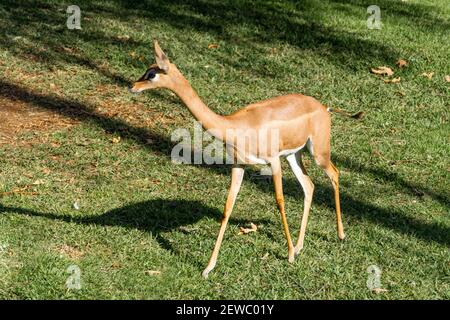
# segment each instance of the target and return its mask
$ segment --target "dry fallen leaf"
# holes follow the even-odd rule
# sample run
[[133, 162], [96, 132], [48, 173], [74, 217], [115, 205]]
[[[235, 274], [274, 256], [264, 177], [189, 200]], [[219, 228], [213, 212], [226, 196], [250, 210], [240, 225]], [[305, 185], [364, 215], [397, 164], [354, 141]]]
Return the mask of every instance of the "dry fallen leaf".
[[450, 82], [450, 75], [447, 75], [443, 78], [445, 78], [446, 82]]
[[219, 47], [219, 45], [217, 44], [209, 44], [208, 47], [208, 49], [215, 49]]
[[115, 137], [111, 139], [112, 143], [116, 144], [120, 142], [121, 140], [121, 138], [119, 137]]
[[381, 66], [383, 67], [371, 68], [371, 72], [375, 74], [384, 75], [390, 76], [394, 74], [394, 73], [391, 68], [385, 66]]
[[120, 41], [126, 42], [127, 41], [131, 38], [130, 37], [129, 35], [119, 35], [121, 36], [117, 36], [117, 39]]
[[407, 64], [408, 64], [406, 60], [400, 59], [399, 59], [396, 64], [398, 64], [396, 65], [400, 68], [407, 66]]
[[253, 223], [250, 224], [251, 227], [249, 228], [240, 227], [240, 230], [239, 235], [246, 234], [253, 232], [256, 232], [257, 230], [257, 226]]
[[29, 185], [27, 185], [21, 188], [16, 188], [11, 191], [5, 192], [0, 192], [0, 197], [7, 196], [15, 194], [32, 195], [38, 195], [38, 193], [36, 192], [30, 192], [26, 190], [31, 186]]
[[428, 73], [424, 72], [423, 74], [422, 72], [422, 76], [424, 76], [428, 78], [430, 80], [431, 80], [434, 74], [434, 72], [430, 72]]
[[389, 292], [388, 291], [387, 289], [379, 288], [375, 288], [371, 290], [375, 293], [378, 294], [385, 292]]
[[161, 271], [155, 270], [147, 270], [146, 269], [145, 274], [150, 275], [160, 275], [161, 273]]
[[63, 46], [60, 48], [64, 51], [69, 53], [73, 53], [74, 50], [73, 49], [68, 47]]
[[34, 185], [40, 185], [45, 183], [46, 182], [42, 179], [39, 179], [35, 181], [31, 184]]
[[385, 79], [384, 82], [387, 83], [396, 83], [400, 82], [401, 78], [399, 77], [397, 78], [389, 79]]

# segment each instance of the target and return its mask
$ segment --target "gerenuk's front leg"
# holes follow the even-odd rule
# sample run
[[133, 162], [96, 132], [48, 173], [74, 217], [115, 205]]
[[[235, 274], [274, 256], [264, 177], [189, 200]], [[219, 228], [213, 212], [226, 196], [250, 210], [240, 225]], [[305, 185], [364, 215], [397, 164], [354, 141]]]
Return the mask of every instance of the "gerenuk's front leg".
[[276, 197], [277, 205], [281, 215], [284, 230], [286, 238], [288, 245], [288, 261], [292, 263], [294, 260], [294, 249], [291, 238], [285, 212], [283, 191], [282, 182], [282, 176], [280, 159], [277, 158], [271, 161], [271, 167], [272, 171]]
[[226, 227], [230, 216], [232, 212], [233, 207], [243, 179], [244, 173], [244, 168], [236, 166], [232, 168], [232, 175], [231, 184], [228, 195], [224, 211], [224, 215], [222, 220], [220, 229], [219, 234], [208, 265], [205, 269], [202, 274], [204, 278], [207, 278], [210, 271], [215, 267], [218, 255], [223, 238]]

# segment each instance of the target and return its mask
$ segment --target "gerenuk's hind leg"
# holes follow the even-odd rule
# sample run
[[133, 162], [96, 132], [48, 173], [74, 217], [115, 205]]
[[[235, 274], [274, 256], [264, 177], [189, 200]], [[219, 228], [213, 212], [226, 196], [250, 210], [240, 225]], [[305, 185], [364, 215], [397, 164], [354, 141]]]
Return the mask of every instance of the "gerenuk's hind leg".
[[338, 237], [342, 240], [345, 238], [342, 221], [341, 214], [340, 204], [339, 183], [339, 171], [330, 160], [328, 168], [325, 168], [325, 171], [331, 180], [333, 185], [335, 197], [336, 214], [337, 224]]
[[335, 202], [336, 210], [336, 216], [338, 236], [342, 241], [345, 237], [342, 221], [341, 214], [340, 204], [339, 185], [339, 171], [329, 159], [325, 161], [320, 158], [316, 160], [321, 168], [322, 167], [330, 179], [332, 183], [334, 191]]
[[345, 235], [344, 234], [341, 216], [339, 188], [339, 171], [333, 164], [331, 161], [331, 148], [330, 144], [331, 126], [331, 119], [329, 116], [329, 121], [323, 121], [321, 127], [317, 129], [309, 141], [310, 142], [307, 146], [315, 161], [326, 173], [330, 179], [333, 185], [336, 210], [336, 216], [338, 236], [340, 239], [344, 239]]
[[301, 226], [298, 239], [296, 244], [294, 250], [295, 255], [298, 255], [299, 251], [303, 248], [304, 241], [307, 223], [314, 191], [314, 185], [313, 183], [307, 174], [306, 170], [302, 162], [301, 150], [295, 154], [292, 154], [286, 157], [297, 179], [301, 185], [304, 192], [304, 210], [301, 222]]

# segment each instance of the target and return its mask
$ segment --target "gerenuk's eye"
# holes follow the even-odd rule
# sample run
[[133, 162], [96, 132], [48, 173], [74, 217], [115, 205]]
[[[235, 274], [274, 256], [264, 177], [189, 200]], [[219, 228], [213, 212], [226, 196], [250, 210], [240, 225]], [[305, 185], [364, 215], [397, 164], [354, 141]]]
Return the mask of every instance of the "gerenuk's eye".
[[153, 70], [150, 70], [147, 72], [146, 79], [154, 79], [156, 75], [156, 71], [152, 69]]

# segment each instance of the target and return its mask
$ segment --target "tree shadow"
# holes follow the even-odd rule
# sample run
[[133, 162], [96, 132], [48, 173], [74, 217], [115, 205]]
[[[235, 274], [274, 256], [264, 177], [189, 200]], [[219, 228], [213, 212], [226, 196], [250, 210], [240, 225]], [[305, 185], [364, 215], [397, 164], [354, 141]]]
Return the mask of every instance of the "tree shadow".
[[[397, 49], [353, 32], [327, 26], [321, 13], [323, 9], [318, 1], [286, 1], [281, 3], [264, 1], [259, 2], [257, 6], [251, 1], [227, 1], [167, 0], [133, 1], [115, 0], [109, 5], [87, 1], [80, 4], [84, 16], [94, 17], [101, 15], [124, 22], [138, 18], [150, 21], [162, 22], [181, 31], [194, 30], [237, 45], [244, 50], [261, 53], [248, 56], [230, 56], [230, 52], [217, 51], [208, 57], [237, 69], [245, 69], [257, 72], [262, 76], [273, 77], [268, 71], [267, 65], [272, 64], [276, 70], [282, 70], [283, 65], [273, 59], [267, 58], [259, 45], [279, 46], [281, 44], [289, 44], [301, 50], [311, 50], [337, 67], [350, 71], [362, 67], [356, 61], [368, 66], [378, 63], [392, 63], [398, 59], [399, 53]], [[105, 50], [104, 58], [106, 62], [108, 47], [125, 52], [147, 45], [132, 37], [126, 41], [122, 41], [95, 29], [96, 23], [91, 21], [82, 21], [90, 27], [75, 33], [66, 29], [65, 22], [67, 15], [64, 7], [39, 1], [25, 0], [19, 2], [6, 0], [1, 5], [10, 16], [0, 28], [1, 33], [28, 38], [35, 48], [43, 48], [43, 50], [31, 49], [30, 45], [6, 36], [0, 39], [1, 46], [25, 58], [31, 56], [47, 65], [74, 64], [85, 66], [121, 85], [125, 85], [128, 81], [122, 75], [107, 68], [80, 53], [60, 49], [65, 46], [76, 47], [81, 43], [99, 43]], [[420, 23], [427, 19], [426, 10], [430, 8], [402, 2], [403, 9], [393, 4], [399, 14], [406, 15], [418, 11], [422, 12]], [[240, 36], [237, 31], [242, 27], [249, 29], [247, 36]], [[40, 23], [44, 24], [40, 33], [36, 33], [33, 26]], [[442, 25], [446, 22], [434, 18], [433, 25]], [[354, 18], [365, 20], [367, 14], [363, 10], [361, 15]], [[152, 37], [160, 37], [153, 33], [148, 40], [149, 44]], [[362, 5], [357, 1], [353, 6]]]
[[[41, 1], [25, 0], [19, 1], [3, 0], [0, 15], [4, 23], [0, 27], [0, 31], [4, 36], [0, 38], [0, 45], [17, 55], [27, 58], [31, 57], [50, 66], [62, 65], [67, 63], [81, 65], [91, 69], [121, 85], [129, 83], [124, 76], [117, 72], [111, 71], [111, 66], [101, 66], [108, 58], [107, 53], [110, 48], [126, 52], [148, 45], [132, 37], [124, 41], [107, 34], [97, 28], [103, 26], [91, 18], [100, 16], [124, 22], [128, 22], [138, 18], [150, 21], [161, 22], [181, 31], [192, 30], [214, 36], [231, 44], [237, 44], [242, 50], [256, 52], [260, 54], [234, 56], [228, 51], [209, 52], [209, 58], [237, 69], [247, 69], [266, 77], [274, 77], [268, 70], [267, 65], [273, 65], [275, 70], [283, 70], [283, 64], [267, 57], [260, 45], [277, 47], [282, 44], [289, 44], [303, 50], [311, 50], [337, 67], [350, 71], [378, 63], [392, 63], [398, 59], [400, 53], [397, 49], [358, 33], [346, 31], [335, 26], [331, 27], [327, 26], [325, 12], [327, 6], [321, 1], [295, 1], [291, 0], [282, 2], [262, 1], [256, 6], [253, 1], [241, 1], [153, 0], [132, 1], [120, 0], [99, 3], [86, 1], [80, 3], [84, 17], [91, 19], [83, 22], [87, 29], [76, 32], [69, 31], [64, 24], [67, 18], [64, 6]], [[391, 15], [396, 15], [415, 23], [417, 28], [448, 30], [449, 24], [432, 6], [419, 4], [381, 0], [377, 2]], [[354, 19], [365, 21], [368, 15], [365, 11], [366, 3], [362, 0], [357, 0], [349, 2], [341, 0], [329, 0], [325, 3], [344, 8], [361, 8], [361, 14], [356, 14], [350, 9]], [[102, 61], [95, 62], [92, 57], [87, 57], [85, 53], [69, 50], [78, 49], [81, 42], [85, 44], [90, 43], [101, 44], [104, 52]], [[30, 43], [14, 40], [21, 37], [27, 38]], [[241, 28], [247, 29], [243, 36], [238, 32]], [[148, 43], [154, 37], [160, 36], [150, 33]], [[64, 46], [69, 46], [68, 50], [64, 50]], [[40, 28], [40, 32], [36, 32], [36, 28]], [[131, 60], [129, 64], [137, 63]]]
[[[372, 64], [376, 62], [384, 63], [396, 61], [399, 54], [397, 50], [384, 44], [335, 27], [327, 27], [321, 14], [322, 8], [313, 1], [286, 1], [284, 5], [274, 2], [260, 1], [257, 6], [251, 1], [199, 1], [193, 0], [171, 1], [142, 1], [138, 3], [122, 0], [120, 4], [124, 13], [121, 19], [130, 19], [134, 17], [146, 18], [163, 22], [181, 30], [193, 30], [217, 37], [218, 39], [237, 44], [241, 47], [259, 52], [258, 45], [266, 45], [277, 46], [281, 44], [289, 44], [303, 50], [312, 50], [338, 67], [348, 70], [354, 70], [356, 60], [366, 64]], [[239, 56], [239, 69], [246, 68], [264, 75], [268, 74], [264, 61], [255, 61], [255, 55], [249, 57]], [[237, 67], [236, 61], [225, 54], [218, 54], [218, 61]], [[248, 36], [242, 37], [236, 33], [240, 26], [250, 29]], [[364, 10], [360, 18], [364, 21], [366, 17]], [[264, 54], [257, 59], [263, 59]]]
[[[377, 0], [375, 4], [380, 7], [382, 21], [387, 14], [389, 18], [398, 17], [405, 19], [408, 23], [413, 24], [417, 28], [426, 32], [435, 31], [448, 32], [450, 25], [449, 21], [443, 18], [436, 12], [434, 7], [428, 4], [407, 2], [403, 1], [381, 0]], [[364, 0], [354, 0], [350, 1], [344, 0], [328, 0], [329, 3], [336, 4], [340, 4], [344, 6], [359, 7], [363, 13], [370, 4]]]
[[[125, 40], [113, 37], [100, 30], [96, 30], [92, 27], [85, 31], [74, 32], [67, 29], [65, 22], [68, 16], [65, 11], [66, 6], [46, 3], [41, 1], [23, 0], [19, 2], [6, 0], [2, 4], [0, 13], [6, 17], [2, 20], [4, 24], [0, 25], [0, 46], [21, 58], [43, 64], [53, 70], [65, 67], [69, 65], [78, 65], [89, 69], [122, 86], [126, 86], [131, 82], [118, 72], [114, 71], [109, 64], [109, 48], [113, 47], [118, 48], [126, 54], [137, 47], [144, 45], [141, 41], [131, 38]], [[84, 52], [80, 43], [101, 44], [103, 50], [99, 52], [101, 61], [96, 61]], [[128, 61], [132, 64], [138, 64], [142, 67], [146, 64], [138, 61]]]
[[[70, 100], [56, 96], [51, 96], [33, 92], [15, 84], [4, 81], [0, 79], [0, 96], [6, 97], [11, 100], [24, 102], [43, 109], [57, 113], [72, 119], [83, 121], [89, 121], [108, 132], [115, 133], [126, 139], [131, 139], [140, 144], [156, 152], [170, 153], [171, 148], [173, 145], [169, 138], [158, 134], [150, 132], [147, 128], [141, 127], [134, 127], [122, 120], [108, 117], [96, 112], [94, 106], [88, 104]], [[151, 146], [147, 143], [147, 139], [151, 139], [157, 142]]]

